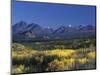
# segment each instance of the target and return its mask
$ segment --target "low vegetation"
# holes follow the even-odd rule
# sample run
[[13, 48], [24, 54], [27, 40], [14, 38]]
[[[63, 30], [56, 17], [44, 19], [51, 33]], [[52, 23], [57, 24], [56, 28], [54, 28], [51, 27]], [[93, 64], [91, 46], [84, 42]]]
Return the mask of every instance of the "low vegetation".
[[79, 40], [78, 39], [71, 41], [72, 40], [66, 41], [56, 41], [42, 42], [26, 43], [13, 43], [12, 48], [12, 74], [23, 73], [28, 73], [43, 72], [58, 71], [62, 71], [67, 70], [65, 71], [72, 70], [78, 70], [91, 69], [95, 69], [96, 67], [96, 57], [95, 44], [95, 40], [89, 40], [91, 39], [84, 40], [79, 39], [81, 40]]
[[51, 71], [56, 71], [71, 70], [86, 69], [91, 69], [95, 68], [95, 50], [93, 51], [88, 51], [88, 49], [84, 50], [86, 49], [82, 50], [83, 49], [77, 50], [71, 50], [63, 49], [65, 50], [55, 49], [57, 50], [44, 51], [30, 50], [26, 50], [12, 51], [13, 66], [12, 73], [27, 73], [36, 72]]

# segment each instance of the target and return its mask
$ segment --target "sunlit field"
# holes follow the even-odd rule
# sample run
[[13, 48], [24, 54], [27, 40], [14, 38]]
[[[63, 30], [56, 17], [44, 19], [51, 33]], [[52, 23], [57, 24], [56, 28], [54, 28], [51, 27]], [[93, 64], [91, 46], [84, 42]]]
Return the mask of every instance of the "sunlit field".
[[[80, 45], [79, 48], [67, 48], [63, 47], [66, 45], [61, 46], [61, 49], [59, 45], [58, 47], [54, 48], [53, 46], [53, 48], [49, 50], [48, 48], [46, 49], [44, 49], [43, 47], [39, 47], [44, 45], [39, 44], [39, 43], [38, 41], [38, 46], [40, 50], [34, 50], [36, 49], [35, 46], [33, 50], [33, 48], [29, 48], [32, 46], [28, 46], [25, 44], [13, 43], [12, 48], [12, 71], [13, 75], [15, 73], [28, 73], [43, 72], [62, 71], [67, 70], [65, 71], [74, 70], [80, 70], [91, 69], [95, 69], [96, 67], [96, 53], [95, 48], [93, 44], [93, 43], [87, 47], [82, 48]], [[77, 44], [79, 44], [78, 42]], [[33, 45], [35, 45], [34, 43]], [[57, 44], [55, 45], [57, 46]]]

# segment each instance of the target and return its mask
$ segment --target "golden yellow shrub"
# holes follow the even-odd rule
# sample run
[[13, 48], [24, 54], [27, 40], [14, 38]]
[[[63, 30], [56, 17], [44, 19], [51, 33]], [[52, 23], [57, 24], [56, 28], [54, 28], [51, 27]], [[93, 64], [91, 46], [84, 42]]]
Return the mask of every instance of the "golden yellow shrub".
[[96, 55], [96, 53], [94, 52], [89, 52], [87, 55], [88, 59], [89, 58], [95, 59]]

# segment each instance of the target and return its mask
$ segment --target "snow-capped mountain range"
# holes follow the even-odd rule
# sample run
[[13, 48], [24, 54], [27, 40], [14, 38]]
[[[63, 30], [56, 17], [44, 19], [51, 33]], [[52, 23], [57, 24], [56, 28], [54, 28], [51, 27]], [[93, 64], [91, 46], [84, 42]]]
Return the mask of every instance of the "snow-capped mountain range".
[[19, 38], [17, 39], [21, 38], [22, 39], [31, 38], [32, 39], [37, 38], [41, 39], [39, 38], [48, 39], [55, 39], [53, 38], [57, 39], [66, 38], [74, 37], [78, 37], [87, 36], [85, 37], [90, 36], [95, 36], [96, 28], [94, 25], [84, 25], [86, 26], [80, 25], [76, 27], [68, 26], [64, 26], [64, 25], [57, 28], [58, 29], [49, 28], [51, 27], [47, 28], [44, 28], [39, 25], [34, 23], [29, 24], [25, 23], [27, 22], [21, 21], [19, 22], [14, 25], [12, 25], [12, 28], [13, 38]]

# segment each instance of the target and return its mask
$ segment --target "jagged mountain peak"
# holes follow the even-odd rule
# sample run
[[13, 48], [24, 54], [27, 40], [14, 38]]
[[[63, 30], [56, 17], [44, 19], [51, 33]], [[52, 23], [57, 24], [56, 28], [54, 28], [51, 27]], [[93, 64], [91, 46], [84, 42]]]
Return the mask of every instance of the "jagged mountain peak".
[[59, 28], [54, 31], [54, 33], [62, 33], [66, 31], [67, 29], [67, 27], [65, 26], [60, 26]]
[[35, 28], [36, 27], [40, 27], [38, 24], [32, 23], [28, 25], [27, 28], [31, 28], [31, 27]]
[[24, 21], [21, 21], [17, 23], [13, 26], [24, 26], [28, 24]]
[[23, 31], [24, 28], [27, 27], [28, 24], [26, 22], [22, 21], [21, 21], [17, 23], [12, 26], [13, 30], [13, 33], [17, 33]]

